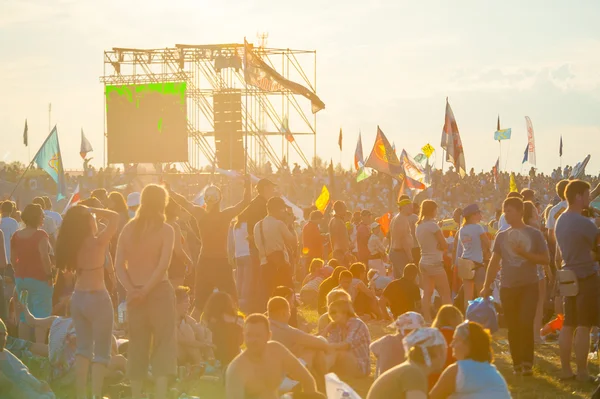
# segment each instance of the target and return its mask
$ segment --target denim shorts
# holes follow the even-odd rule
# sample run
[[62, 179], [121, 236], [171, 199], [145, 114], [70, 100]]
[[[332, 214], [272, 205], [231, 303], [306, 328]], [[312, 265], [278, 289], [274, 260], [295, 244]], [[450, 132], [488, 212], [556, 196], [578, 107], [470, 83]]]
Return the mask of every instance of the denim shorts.
[[[47, 282], [31, 278], [15, 278], [15, 286], [17, 294], [20, 295], [23, 290], [28, 291], [27, 305], [32, 315], [37, 318], [42, 318], [50, 316], [52, 312], [52, 306], [53, 286], [48, 284]], [[21, 313], [20, 318], [22, 322], [25, 322], [25, 318], [24, 313]]]
[[444, 268], [443, 262], [439, 262], [441, 263], [429, 264], [425, 264], [421, 263], [420, 262], [419, 267], [421, 274], [427, 276], [446, 275], [446, 272]]

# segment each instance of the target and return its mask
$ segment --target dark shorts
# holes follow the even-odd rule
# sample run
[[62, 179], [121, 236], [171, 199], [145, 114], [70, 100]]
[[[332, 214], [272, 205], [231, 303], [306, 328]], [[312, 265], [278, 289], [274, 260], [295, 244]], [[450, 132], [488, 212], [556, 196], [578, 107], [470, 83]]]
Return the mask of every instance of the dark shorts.
[[583, 279], [578, 279], [579, 290], [576, 296], [564, 298], [564, 308], [565, 316], [564, 325], [571, 327], [587, 327], [598, 326], [598, 313], [600, 309], [599, 302], [599, 295], [600, 281], [598, 275], [595, 274]]

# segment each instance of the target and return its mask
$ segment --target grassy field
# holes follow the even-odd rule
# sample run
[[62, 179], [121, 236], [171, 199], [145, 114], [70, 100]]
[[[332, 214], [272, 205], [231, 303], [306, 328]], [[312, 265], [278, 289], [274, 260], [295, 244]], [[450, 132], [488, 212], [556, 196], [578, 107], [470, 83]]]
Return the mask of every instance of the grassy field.
[[[494, 335], [494, 343], [495, 363], [508, 382], [514, 399], [534, 399], [554, 398], [558, 399], [575, 398], [589, 398], [594, 390], [596, 385], [590, 383], [570, 382], [563, 382], [558, 380], [558, 375], [560, 368], [557, 343], [546, 344], [537, 346], [534, 373], [532, 377], [513, 376], [505, 331], [501, 330]], [[199, 381], [192, 384], [189, 388], [188, 395], [196, 395], [203, 399], [219, 399], [224, 398], [223, 387], [217, 383]], [[374, 379], [370, 377], [366, 378], [347, 381], [364, 399]], [[392, 332], [385, 327], [386, 323], [373, 323], [369, 325], [372, 340]], [[301, 314], [310, 325], [316, 325], [318, 315], [313, 311], [301, 310]], [[598, 373], [598, 361], [594, 361], [590, 368], [594, 375]], [[373, 358], [373, 373], [375, 362]]]

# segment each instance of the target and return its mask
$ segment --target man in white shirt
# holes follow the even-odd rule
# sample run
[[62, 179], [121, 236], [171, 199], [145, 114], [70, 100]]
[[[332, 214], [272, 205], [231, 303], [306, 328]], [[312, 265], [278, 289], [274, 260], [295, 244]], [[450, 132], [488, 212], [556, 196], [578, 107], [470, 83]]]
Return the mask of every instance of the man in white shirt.
[[[45, 217], [43, 222], [42, 229], [48, 234], [52, 249], [54, 247], [58, 232], [58, 228], [53, 218], [46, 215], [45, 210], [44, 213]], [[32, 203], [40, 206], [44, 211], [45, 207], [45, 202], [42, 197], [37, 197], [33, 199]]]
[[62, 217], [59, 213], [52, 210], [52, 203], [49, 197], [45, 196], [41, 198], [44, 200], [44, 212], [46, 216], [46, 217], [50, 217], [55, 223], [57, 229], [59, 229], [62, 223]]
[[5, 264], [10, 265], [10, 242], [13, 235], [19, 228], [18, 222], [14, 219], [11, 216], [14, 210], [15, 206], [13, 202], [9, 200], [3, 202], [0, 206], [1, 217], [0, 222], [0, 228], [4, 235], [4, 245], [7, 259]]

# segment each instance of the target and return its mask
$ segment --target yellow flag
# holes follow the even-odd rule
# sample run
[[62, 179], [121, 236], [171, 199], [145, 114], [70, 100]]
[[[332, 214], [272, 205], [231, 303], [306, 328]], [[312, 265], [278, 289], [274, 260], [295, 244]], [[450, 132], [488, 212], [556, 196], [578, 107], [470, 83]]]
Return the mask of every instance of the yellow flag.
[[315, 202], [315, 205], [318, 210], [323, 214], [328, 205], [330, 200], [330, 194], [325, 184], [322, 188], [322, 189], [321, 193]]
[[510, 176], [510, 192], [517, 192], [519, 191], [516, 183], [514, 171]]
[[432, 147], [429, 143], [422, 147], [423, 154], [428, 158], [430, 158], [430, 157], [435, 150], [434, 147]]

